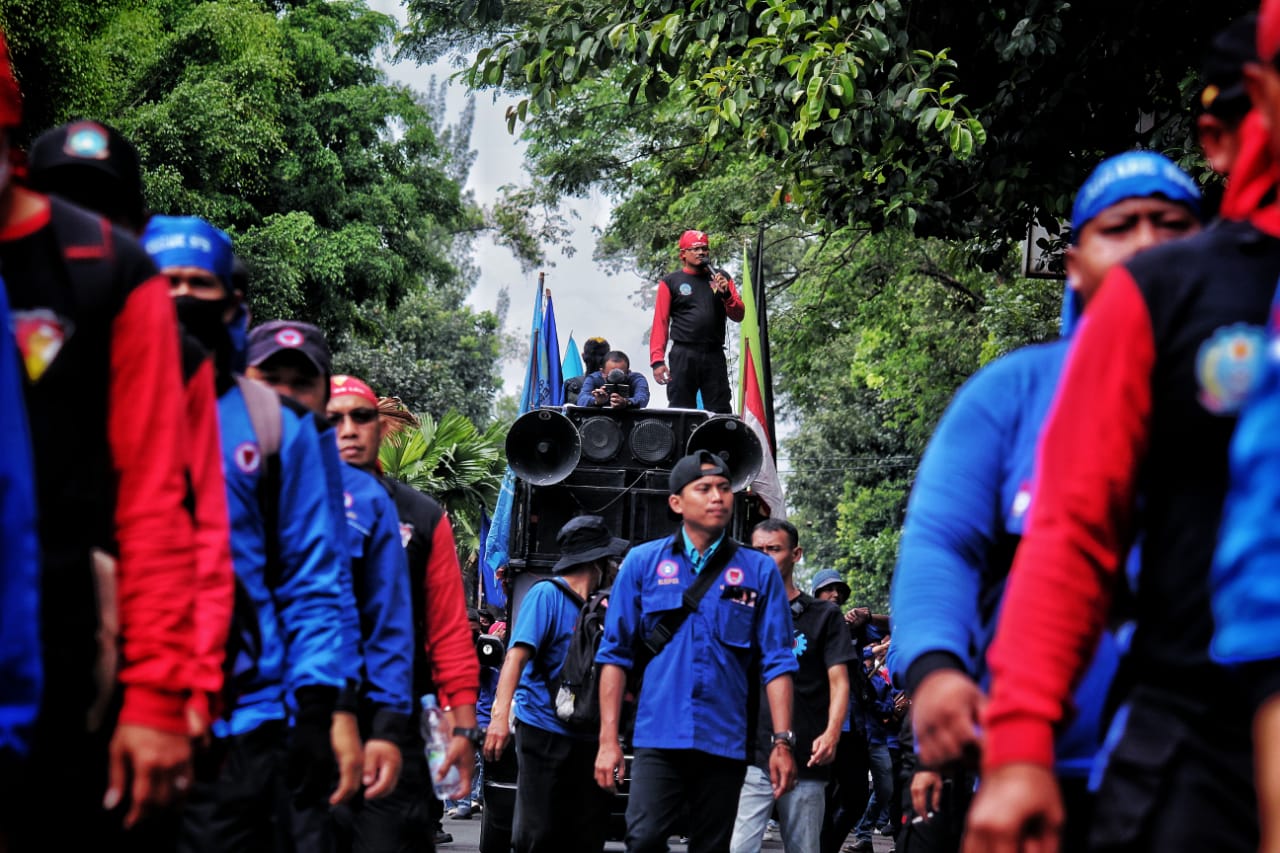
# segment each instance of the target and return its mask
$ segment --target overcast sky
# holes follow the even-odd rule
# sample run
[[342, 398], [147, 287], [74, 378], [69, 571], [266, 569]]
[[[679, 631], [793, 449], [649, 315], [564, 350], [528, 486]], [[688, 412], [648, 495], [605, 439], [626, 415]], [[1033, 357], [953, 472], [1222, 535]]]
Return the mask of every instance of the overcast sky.
[[[647, 349], [642, 343], [651, 322], [651, 314], [636, 307], [630, 298], [641, 282], [632, 274], [610, 275], [593, 262], [595, 240], [591, 227], [602, 228], [609, 222], [609, 206], [605, 198], [595, 197], [569, 205], [581, 218], [571, 221], [576, 228], [572, 239], [577, 251], [570, 259], [554, 248], [549, 254], [555, 265], [545, 268], [547, 288], [552, 292], [562, 351], [572, 331], [579, 346], [592, 335], [603, 335], [614, 348], [628, 352], [635, 369], [649, 375]], [[492, 205], [501, 186], [508, 184], [526, 185], [528, 181], [523, 166], [522, 144], [506, 130], [505, 110], [514, 98], [493, 99], [491, 93], [479, 93], [471, 144], [478, 154], [467, 185], [481, 205]], [[537, 286], [537, 271], [525, 274], [509, 251], [482, 237], [475, 246], [480, 278], [467, 302], [480, 309], [493, 310], [501, 287], [508, 287], [512, 301], [506, 329], [527, 337]], [[433, 75], [443, 83], [456, 71], [446, 60], [428, 67], [404, 62], [385, 66], [391, 79], [425, 92]], [[466, 88], [458, 83], [449, 84], [446, 122], [456, 121], [465, 104]], [[525, 364], [505, 362], [503, 366], [504, 393], [519, 394]], [[372, 0], [371, 7], [395, 16], [404, 25], [405, 13], [398, 0]], [[663, 405], [665, 396], [660, 390], [654, 396], [654, 405]]]

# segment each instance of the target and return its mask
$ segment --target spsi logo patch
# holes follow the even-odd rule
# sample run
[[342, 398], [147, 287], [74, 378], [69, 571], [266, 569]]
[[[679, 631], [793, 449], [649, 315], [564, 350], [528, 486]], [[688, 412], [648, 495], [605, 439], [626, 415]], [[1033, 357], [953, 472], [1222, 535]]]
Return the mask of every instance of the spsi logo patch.
[[294, 348], [298, 347], [302, 344], [304, 339], [302, 334], [299, 330], [287, 327], [280, 330], [275, 336], [275, 341], [280, 345], [286, 347]]
[[1196, 363], [1196, 376], [1199, 389], [1198, 400], [1208, 412], [1218, 415], [1234, 415], [1255, 387], [1261, 375], [1265, 361], [1266, 343], [1264, 330], [1242, 322], [1217, 329], [1199, 348]]
[[261, 462], [261, 453], [257, 442], [247, 441], [238, 445], [233, 452], [233, 457], [236, 465], [245, 475], [254, 473], [259, 469]]
[[658, 564], [656, 571], [658, 578], [657, 585], [669, 585], [678, 583], [679, 567], [677, 563], [671, 560], [664, 560]]
[[743, 582], [744, 578], [744, 574], [742, 569], [735, 567], [731, 567], [726, 570], [724, 576], [725, 583], [729, 586], [740, 586]]
[[687, 296], [691, 295], [692, 291], [691, 285], [687, 282], [684, 282], [679, 285], [678, 291], [679, 290], [680, 295]]

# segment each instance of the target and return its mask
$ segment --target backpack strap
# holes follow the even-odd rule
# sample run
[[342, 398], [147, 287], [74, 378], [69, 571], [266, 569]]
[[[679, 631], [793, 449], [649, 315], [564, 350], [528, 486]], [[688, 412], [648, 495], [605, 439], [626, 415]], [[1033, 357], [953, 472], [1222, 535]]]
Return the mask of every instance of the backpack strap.
[[263, 516], [266, 563], [264, 570], [264, 581], [269, 591], [279, 587], [283, 574], [279, 543], [279, 496], [282, 479], [280, 455], [283, 425], [280, 397], [272, 389], [257, 381], [236, 373], [235, 378], [244, 399], [249, 418], [263, 456], [263, 473], [258, 482], [258, 501]]
[[666, 612], [645, 638], [637, 654], [633, 669], [637, 672], [642, 672], [653, 658], [665, 648], [686, 620], [689, 615], [696, 611], [705, 595], [738, 550], [738, 543], [727, 536], [708, 562], [701, 569], [693, 585], [683, 593], [681, 608]]

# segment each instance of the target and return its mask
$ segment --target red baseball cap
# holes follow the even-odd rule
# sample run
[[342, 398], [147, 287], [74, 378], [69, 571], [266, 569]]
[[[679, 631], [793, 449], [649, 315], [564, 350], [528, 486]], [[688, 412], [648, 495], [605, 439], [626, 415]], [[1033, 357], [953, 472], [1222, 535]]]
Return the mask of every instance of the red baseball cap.
[[709, 242], [707, 233], [699, 230], [686, 230], [679, 239], [679, 250], [682, 251], [699, 246], [707, 246]]

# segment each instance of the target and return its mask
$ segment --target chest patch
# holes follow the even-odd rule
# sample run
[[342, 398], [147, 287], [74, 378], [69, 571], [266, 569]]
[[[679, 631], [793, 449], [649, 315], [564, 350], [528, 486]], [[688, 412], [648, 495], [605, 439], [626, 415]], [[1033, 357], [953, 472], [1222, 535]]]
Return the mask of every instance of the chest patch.
[[724, 574], [724, 581], [729, 586], [739, 586], [743, 583], [744, 575], [742, 569], [735, 567], [731, 567], [726, 570]]
[[14, 310], [11, 315], [13, 334], [23, 358], [24, 367], [29, 380], [34, 383], [40, 379], [57, 356], [74, 330], [71, 322], [60, 317], [49, 309], [30, 310]]
[[414, 531], [414, 525], [402, 521], [399, 525], [401, 543], [403, 548], [407, 548], [412, 538]]
[[804, 654], [808, 647], [808, 639], [801, 631], [797, 630], [794, 632], [793, 645], [793, 653], [796, 658], [800, 658]]
[[1260, 328], [1242, 322], [1217, 329], [1210, 338], [1203, 342], [1197, 354], [1196, 375], [1199, 390], [1197, 399], [1208, 412], [1218, 415], [1236, 414], [1256, 385], [1264, 367], [1266, 348], [1264, 331]]
[[233, 458], [238, 469], [246, 474], [252, 474], [259, 470], [261, 462], [261, 454], [260, 449], [256, 442], [249, 441], [240, 443], [233, 451]]
[[1012, 503], [1011, 510], [1013, 517], [1020, 518], [1025, 515], [1031, 504], [1031, 497], [1030, 484], [1025, 482], [1019, 485], [1019, 489]]
[[675, 584], [679, 582], [679, 567], [677, 563], [671, 560], [664, 560], [658, 564], [656, 571], [658, 578], [658, 586]]
[[688, 296], [692, 294], [692, 286], [687, 282], [682, 282], [679, 286], [678, 290], [681, 296]]

